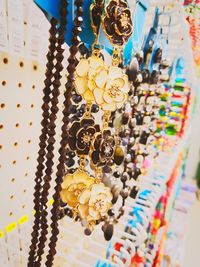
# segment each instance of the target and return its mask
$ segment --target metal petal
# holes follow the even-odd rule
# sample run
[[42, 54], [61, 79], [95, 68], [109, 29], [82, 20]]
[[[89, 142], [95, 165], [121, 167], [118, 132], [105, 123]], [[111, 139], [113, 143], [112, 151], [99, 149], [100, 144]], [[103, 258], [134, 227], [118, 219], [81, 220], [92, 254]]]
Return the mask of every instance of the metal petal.
[[88, 102], [93, 102], [94, 100], [94, 96], [92, 92], [91, 92], [88, 88], [83, 95], [83, 98]]
[[87, 204], [89, 201], [91, 194], [90, 190], [89, 189], [85, 189], [79, 197], [79, 200], [80, 204]]
[[107, 70], [103, 69], [96, 75], [95, 82], [97, 87], [102, 88], [104, 87], [106, 83], [108, 78], [108, 74]]
[[75, 80], [75, 88], [77, 93], [81, 95], [88, 89], [88, 82], [87, 78], [79, 77], [78, 76]]
[[117, 102], [124, 102], [125, 98], [125, 94], [121, 92], [120, 92], [116, 95], [115, 100]]
[[94, 90], [93, 94], [94, 92], [94, 97], [97, 104], [100, 105], [103, 103], [103, 92], [105, 92], [101, 89], [98, 88], [94, 89]]
[[93, 217], [94, 220], [96, 220], [100, 219], [100, 215], [98, 210], [94, 209], [94, 207], [89, 207], [89, 214], [92, 218]]
[[88, 215], [88, 206], [86, 205], [79, 205], [78, 208], [79, 214], [82, 219], [85, 219]]
[[87, 75], [89, 68], [89, 63], [87, 59], [81, 59], [79, 63], [76, 68], [76, 74], [81, 77], [87, 76]]
[[92, 179], [90, 177], [86, 172], [82, 171], [76, 171], [73, 176], [74, 182], [77, 183], [83, 183], [88, 184], [88, 182], [91, 183]]
[[89, 58], [90, 69], [91, 68], [96, 69], [100, 66], [104, 66], [104, 62], [103, 59], [95, 56], [93, 56]]
[[111, 66], [109, 69], [109, 78], [112, 79], [120, 78], [124, 74], [122, 69], [118, 67], [114, 66]]
[[103, 95], [103, 98], [106, 103], [112, 103], [114, 100], [110, 95], [108, 92], [109, 91], [105, 91]]
[[73, 123], [69, 131], [69, 134], [73, 136], [74, 136], [79, 129], [80, 127], [80, 122], [76, 121], [74, 122]]
[[73, 178], [73, 174], [67, 174], [64, 178], [63, 180], [62, 187], [64, 189], [68, 188], [68, 187], [72, 182]]
[[89, 79], [88, 82], [87, 87], [88, 85], [88, 88], [92, 91], [96, 88], [96, 84], [94, 80], [93, 79]]

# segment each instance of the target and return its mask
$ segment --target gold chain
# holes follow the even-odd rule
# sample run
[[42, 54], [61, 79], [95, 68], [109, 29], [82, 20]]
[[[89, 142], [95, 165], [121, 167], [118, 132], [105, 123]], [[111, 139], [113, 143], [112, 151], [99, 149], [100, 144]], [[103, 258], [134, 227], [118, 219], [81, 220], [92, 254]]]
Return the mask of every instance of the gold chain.
[[103, 129], [107, 128], [109, 124], [110, 116], [111, 115], [110, 111], [105, 111], [103, 117]]
[[86, 162], [86, 156], [84, 155], [80, 155], [79, 160], [80, 158], [79, 170], [81, 171], [85, 170]]
[[112, 65], [114, 66], [118, 66], [120, 62], [120, 57], [121, 53], [120, 52], [120, 48], [118, 47], [114, 47], [114, 49], [112, 55]]
[[91, 116], [91, 109], [92, 103], [88, 102], [86, 105], [86, 110], [84, 114], [84, 118], [92, 117]]
[[97, 184], [101, 182], [102, 182], [102, 171], [100, 167], [96, 167], [95, 174], [95, 183]]

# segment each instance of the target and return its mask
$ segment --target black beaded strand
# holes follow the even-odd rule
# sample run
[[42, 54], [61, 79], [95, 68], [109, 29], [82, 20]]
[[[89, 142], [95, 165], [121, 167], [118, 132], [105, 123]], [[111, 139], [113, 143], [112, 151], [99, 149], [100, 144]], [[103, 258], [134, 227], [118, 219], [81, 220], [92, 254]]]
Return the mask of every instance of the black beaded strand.
[[66, 29], [67, 19], [66, 21], [67, 11], [67, 4], [66, 0], [61, 0], [61, 5], [60, 14], [61, 18], [60, 25], [58, 32], [57, 42], [58, 44], [56, 49], [57, 53], [55, 56], [56, 63], [55, 64], [55, 71], [54, 73], [55, 79], [53, 83], [53, 89], [52, 93], [53, 97], [51, 102], [52, 104], [51, 110], [51, 114], [49, 120], [49, 137], [47, 141], [48, 145], [46, 149], [47, 150], [46, 161], [46, 168], [45, 172], [43, 190], [41, 194], [41, 202], [42, 206], [41, 215], [41, 230], [38, 247], [37, 260], [38, 266], [41, 266], [42, 255], [44, 254], [44, 250], [47, 239], [48, 229], [48, 223], [47, 218], [48, 214], [47, 207], [48, 198], [50, 186], [50, 183], [52, 179], [52, 175], [54, 162], [53, 160], [54, 156], [54, 149], [56, 130], [55, 132], [57, 114], [59, 110], [58, 106], [58, 98], [60, 94], [59, 88], [61, 84], [61, 73], [63, 69], [62, 62], [64, 58], [63, 54], [64, 50], [62, 46], [64, 43], [64, 37]]
[[59, 230], [58, 225], [58, 221], [60, 217], [60, 208], [59, 206], [60, 202], [60, 198], [61, 186], [64, 174], [64, 170], [66, 154], [66, 148], [68, 141], [68, 125], [70, 121], [69, 119], [71, 103], [71, 93], [74, 88], [74, 74], [77, 63], [76, 55], [78, 51], [78, 47], [80, 43], [80, 39], [79, 36], [82, 30], [81, 26], [83, 21], [82, 17], [83, 15], [82, 4], [83, 6], [83, 0], [75, 0], [76, 10], [76, 16], [74, 21], [74, 25], [72, 41], [72, 45], [70, 49], [70, 55], [68, 59], [69, 64], [67, 68], [68, 74], [66, 86], [66, 90], [64, 94], [65, 102], [64, 100], [63, 121], [61, 140], [59, 152], [60, 156], [59, 157], [59, 163], [57, 167], [56, 180], [55, 192], [53, 197], [54, 201], [53, 206], [51, 212], [52, 216], [51, 217], [51, 234], [49, 246], [49, 250], [45, 266], [50, 267], [53, 265], [54, 257], [56, 253], [56, 245], [58, 238]]
[[51, 97], [50, 98], [51, 92], [51, 86], [53, 82], [53, 73], [54, 65], [53, 65], [54, 53], [56, 50], [56, 37], [57, 28], [56, 30], [57, 22], [53, 17], [51, 20], [51, 27], [49, 31], [50, 35], [49, 40], [50, 45], [49, 46], [49, 50], [47, 56], [48, 63], [46, 64], [47, 70], [45, 75], [46, 77], [44, 82], [45, 86], [43, 90], [44, 95], [43, 100], [42, 110], [43, 110], [42, 116], [43, 118], [41, 122], [42, 128], [40, 137], [38, 157], [37, 160], [38, 164], [35, 178], [34, 197], [34, 207], [35, 215], [34, 222], [31, 235], [32, 236], [29, 254], [28, 261], [28, 266], [33, 266], [35, 259], [35, 255], [37, 247], [38, 240], [38, 236], [40, 225], [40, 213], [41, 215], [40, 208], [40, 193], [42, 186], [42, 182], [43, 172], [45, 168], [44, 164], [46, 153], [46, 148], [47, 144], [46, 143], [48, 136], [48, 129], [50, 105]]

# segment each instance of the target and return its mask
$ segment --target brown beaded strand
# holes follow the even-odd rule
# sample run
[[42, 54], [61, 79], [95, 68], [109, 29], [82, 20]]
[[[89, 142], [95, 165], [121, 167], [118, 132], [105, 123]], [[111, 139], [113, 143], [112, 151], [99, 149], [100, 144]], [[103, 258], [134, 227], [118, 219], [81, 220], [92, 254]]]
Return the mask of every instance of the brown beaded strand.
[[54, 65], [50, 63], [54, 58], [54, 53], [56, 49], [56, 37], [57, 28], [56, 30], [57, 22], [55, 19], [51, 19], [51, 27], [49, 31], [50, 35], [49, 42], [50, 42], [49, 49], [47, 56], [48, 63], [46, 64], [47, 70], [45, 74], [46, 78], [44, 82], [45, 86], [43, 90], [44, 93], [42, 109], [43, 111], [42, 116], [43, 118], [41, 122], [42, 128], [40, 138], [39, 149], [37, 161], [38, 162], [36, 174], [35, 179], [34, 205], [35, 215], [34, 223], [31, 236], [32, 236], [29, 254], [28, 262], [28, 266], [34, 266], [31, 264], [35, 261], [35, 256], [38, 240], [38, 236], [40, 225], [40, 195], [43, 173], [45, 167], [44, 163], [46, 154], [46, 145], [47, 147], [46, 141], [48, 137], [48, 130], [50, 103], [51, 99], [50, 94], [51, 96], [51, 90], [50, 86], [52, 85], [52, 77]]
[[48, 223], [47, 218], [48, 214], [47, 207], [48, 198], [50, 186], [50, 183], [52, 179], [52, 175], [54, 162], [53, 160], [54, 156], [54, 149], [56, 130], [55, 132], [56, 124], [56, 120], [57, 116], [56, 116], [59, 109], [57, 105], [58, 105], [58, 98], [60, 94], [59, 89], [61, 82], [61, 72], [63, 69], [62, 61], [63, 61], [64, 57], [63, 55], [64, 49], [61, 48], [64, 43], [64, 38], [67, 21], [66, 19], [67, 13], [67, 4], [66, 0], [61, 0], [61, 8], [60, 12], [61, 18], [60, 25], [58, 31], [57, 43], [58, 43], [56, 50], [57, 50], [57, 54], [55, 56], [56, 63], [55, 64], [55, 70], [54, 75], [55, 79], [53, 83], [53, 89], [52, 93], [53, 97], [51, 103], [52, 103], [50, 119], [49, 124], [49, 137], [47, 141], [48, 145], [46, 149], [47, 150], [46, 161], [46, 168], [45, 172], [43, 189], [41, 199], [42, 208], [41, 213], [41, 231], [39, 240], [37, 257], [37, 262], [38, 266], [42, 266], [41, 265], [42, 256], [44, 253], [45, 244], [47, 240], [48, 228]]
[[66, 86], [66, 90], [64, 94], [65, 99], [64, 104], [62, 133], [60, 146], [59, 152], [60, 156], [59, 159], [59, 163], [57, 167], [55, 193], [53, 197], [54, 201], [53, 206], [51, 212], [52, 216], [51, 217], [52, 222], [51, 225], [51, 234], [49, 246], [49, 251], [47, 257], [46, 266], [49, 267], [53, 266], [54, 257], [56, 253], [56, 245], [58, 238], [59, 230], [58, 225], [58, 221], [60, 217], [59, 211], [60, 194], [61, 190], [61, 186], [64, 174], [64, 170], [66, 154], [66, 148], [68, 141], [68, 135], [67, 131], [69, 122], [70, 109], [71, 103], [70, 98], [71, 100], [71, 93], [74, 87], [74, 74], [77, 63], [76, 55], [78, 51], [78, 45], [80, 44], [80, 40], [79, 36], [82, 30], [81, 28], [83, 20], [82, 18], [83, 14], [82, 6], [83, 4], [83, 0], [75, 0], [76, 10], [76, 16], [74, 21], [74, 25], [72, 41], [72, 45], [70, 49], [71, 54], [68, 59], [69, 64], [67, 68], [68, 74]]

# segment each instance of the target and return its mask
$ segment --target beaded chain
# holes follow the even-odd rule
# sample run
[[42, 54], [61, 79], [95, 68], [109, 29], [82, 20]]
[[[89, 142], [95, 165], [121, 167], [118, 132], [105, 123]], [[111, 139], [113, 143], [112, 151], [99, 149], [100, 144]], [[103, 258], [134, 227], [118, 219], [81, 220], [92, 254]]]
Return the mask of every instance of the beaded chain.
[[45, 244], [47, 240], [48, 228], [47, 215], [48, 217], [47, 205], [50, 186], [51, 179], [52, 179], [51, 175], [53, 171], [53, 167], [54, 163], [53, 159], [54, 157], [54, 146], [56, 139], [54, 138], [56, 134], [55, 127], [56, 129], [56, 116], [59, 110], [58, 106], [59, 88], [61, 84], [61, 73], [63, 69], [62, 62], [64, 58], [63, 54], [64, 50], [62, 46], [64, 43], [65, 28], [66, 26], [67, 5], [65, 0], [63, 0], [61, 6], [60, 14], [61, 16], [61, 21], [60, 26], [58, 30], [57, 45], [57, 53], [55, 56], [56, 63], [55, 64], [55, 71], [54, 73], [55, 79], [52, 85], [54, 89], [52, 92], [53, 96], [52, 101], [51, 114], [49, 120], [49, 137], [47, 141], [48, 144], [46, 150], [47, 150], [46, 161], [46, 168], [45, 172], [43, 190], [41, 194], [41, 203], [43, 206], [41, 212], [41, 230], [39, 242], [38, 247], [38, 262], [41, 262], [44, 251]]
[[59, 89], [61, 76], [63, 55], [64, 50], [62, 48], [64, 41], [64, 37], [66, 25], [67, 5], [66, 1], [62, 0], [61, 11], [60, 9], [61, 19], [61, 26], [58, 25], [58, 21], [53, 18], [51, 20], [50, 36], [49, 41], [50, 42], [49, 49], [47, 56], [48, 61], [46, 67], [47, 67], [45, 83], [43, 102], [44, 101], [42, 106], [43, 114], [42, 113], [43, 118], [41, 123], [42, 127], [42, 132], [40, 137], [38, 163], [35, 181], [34, 204], [35, 216], [32, 234], [31, 235], [32, 237], [28, 261], [28, 266], [32, 266], [37, 263], [37, 266], [40, 266], [44, 249], [48, 227], [46, 218], [47, 214], [46, 207], [47, 209], [47, 204], [53, 165], [55, 137], [56, 115], [59, 109], [57, 108], [58, 103]]
[[66, 153], [66, 148], [68, 141], [68, 133], [67, 131], [70, 120], [69, 119], [71, 103], [71, 95], [74, 85], [74, 74], [77, 63], [76, 55], [78, 51], [78, 47], [80, 43], [80, 38], [79, 36], [82, 30], [81, 26], [83, 22], [82, 15], [83, 17], [83, 9], [82, 11], [83, 0], [76, 0], [74, 4], [75, 4], [76, 8], [74, 23], [74, 28], [72, 32], [72, 45], [70, 48], [70, 55], [68, 59], [69, 65], [68, 63], [67, 72], [68, 70], [67, 82], [65, 86], [66, 89], [64, 95], [65, 100], [64, 101], [63, 120], [61, 140], [59, 152], [59, 163], [57, 167], [55, 192], [53, 197], [54, 201], [53, 206], [51, 212], [51, 234], [47, 259], [45, 266], [49, 267], [53, 265], [54, 257], [56, 253], [56, 245], [58, 238], [59, 230], [58, 225], [58, 221], [60, 217], [59, 215], [60, 193], [62, 188], [61, 186], [63, 179], [65, 167]]
[[50, 34], [49, 43], [50, 41], [49, 50], [47, 56], [48, 62], [46, 66], [47, 70], [45, 75], [46, 75], [45, 82], [44, 80], [45, 86], [43, 91], [44, 93], [42, 109], [43, 111], [42, 116], [43, 118], [41, 122], [42, 128], [40, 138], [39, 149], [37, 161], [38, 162], [35, 180], [34, 205], [35, 214], [33, 227], [31, 236], [32, 236], [31, 244], [30, 249], [28, 261], [29, 262], [28, 266], [31, 266], [35, 259], [35, 255], [38, 241], [39, 240], [38, 236], [40, 228], [40, 221], [41, 209], [40, 194], [42, 186], [42, 179], [44, 172], [45, 167], [44, 162], [45, 160], [47, 143], [46, 142], [48, 138], [48, 128], [50, 112], [51, 93], [52, 93], [51, 87], [54, 78], [53, 73], [54, 65], [50, 63], [54, 58], [54, 54], [56, 50], [56, 35], [57, 31], [56, 27], [58, 22], [53, 18], [51, 20], [51, 27], [49, 32]]

